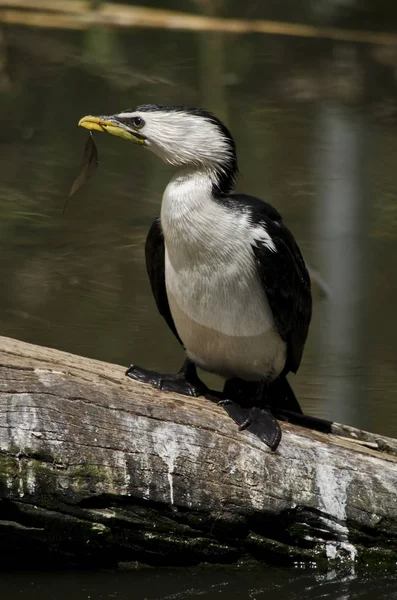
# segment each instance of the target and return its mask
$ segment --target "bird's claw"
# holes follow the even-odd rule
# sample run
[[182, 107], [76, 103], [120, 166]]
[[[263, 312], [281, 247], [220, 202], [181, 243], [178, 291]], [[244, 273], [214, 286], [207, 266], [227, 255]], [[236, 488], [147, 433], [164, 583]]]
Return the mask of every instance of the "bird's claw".
[[246, 429], [251, 425], [252, 421], [252, 419], [248, 417], [245, 421], [238, 426], [238, 430], [241, 431], [245, 430]]

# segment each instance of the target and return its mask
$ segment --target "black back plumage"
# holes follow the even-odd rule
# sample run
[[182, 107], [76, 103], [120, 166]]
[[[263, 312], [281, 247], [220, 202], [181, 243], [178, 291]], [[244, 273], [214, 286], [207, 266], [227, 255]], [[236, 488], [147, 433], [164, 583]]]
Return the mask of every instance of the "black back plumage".
[[291, 371], [295, 373], [298, 369], [300, 364], [311, 318], [312, 308], [310, 277], [298, 246], [291, 232], [285, 225], [278, 211], [270, 205], [255, 197], [239, 194], [232, 194], [227, 201], [229, 208], [238, 211], [250, 209], [254, 225], [263, 226], [276, 247], [276, 252], [269, 249], [266, 245], [259, 242], [253, 248], [257, 269], [278, 331], [283, 340], [287, 343], [287, 358], [284, 373]]
[[153, 295], [155, 299], [158, 310], [165, 320], [173, 333], [181, 344], [183, 344], [177, 332], [171, 313], [166, 292], [165, 275], [165, 249], [163, 233], [159, 216], [153, 222], [149, 230], [145, 246], [145, 251], [146, 265]]

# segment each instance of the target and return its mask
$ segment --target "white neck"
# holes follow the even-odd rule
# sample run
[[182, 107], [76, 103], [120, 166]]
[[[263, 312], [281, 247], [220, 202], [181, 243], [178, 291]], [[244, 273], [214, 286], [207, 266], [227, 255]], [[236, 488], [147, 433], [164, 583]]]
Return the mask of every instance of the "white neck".
[[171, 180], [164, 192], [161, 209], [161, 220], [165, 238], [169, 240], [187, 238], [192, 242], [194, 238], [194, 233], [200, 234], [201, 229], [211, 217], [211, 208], [215, 203], [212, 193], [213, 184], [216, 180], [216, 174], [207, 170], [190, 168], [178, 171]]

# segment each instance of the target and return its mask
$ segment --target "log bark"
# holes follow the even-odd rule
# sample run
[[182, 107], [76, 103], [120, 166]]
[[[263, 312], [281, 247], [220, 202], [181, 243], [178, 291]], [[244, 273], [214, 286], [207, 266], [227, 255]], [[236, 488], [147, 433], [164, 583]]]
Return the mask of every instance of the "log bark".
[[283, 438], [275, 454], [248, 432], [239, 432], [222, 408], [202, 398], [193, 399], [163, 392], [125, 378], [125, 368], [0, 337], [0, 547], [2, 566], [69, 565], [117, 565], [134, 562], [156, 564], [235, 563], [247, 558], [273, 563], [313, 563], [325, 565], [395, 564], [397, 557], [397, 441], [335, 424], [330, 436], [282, 422]]

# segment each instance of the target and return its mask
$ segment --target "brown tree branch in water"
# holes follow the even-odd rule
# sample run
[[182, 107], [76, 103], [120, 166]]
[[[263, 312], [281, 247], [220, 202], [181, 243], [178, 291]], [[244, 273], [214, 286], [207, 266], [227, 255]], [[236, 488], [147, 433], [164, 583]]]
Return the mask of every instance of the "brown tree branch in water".
[[331, 27], [320, 27], [312, 25], [265, 20], [230, 19], [192, 14], [167, 10], [105, 2], [101, 3], [99, 9], [93, 9], [91, 3], [79, 0], [62, 0], [55, 3], [51, 0], [36, 0], [33, 7], [30, 0], [0, 0], [0, 22], [31, 26], [70, 29], [83, 29], [95, 25], [103, 25], [107, 27], [121, 27], [164, 28], [182, 30], [227, 32], [236, 34], [259, 33], [314, 38], [329, 39], [337, 41], [392, 45], [397, 45], [397, 35], [389, 32], [366, 31]]

